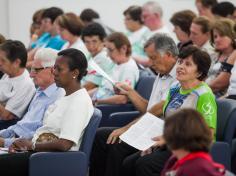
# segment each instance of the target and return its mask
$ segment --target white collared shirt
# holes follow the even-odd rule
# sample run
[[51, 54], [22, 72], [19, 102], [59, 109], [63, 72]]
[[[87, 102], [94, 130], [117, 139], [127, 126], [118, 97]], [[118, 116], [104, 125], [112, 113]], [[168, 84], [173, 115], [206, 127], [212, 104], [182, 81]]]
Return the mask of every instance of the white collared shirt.
[[153, 85], [153, 87], [150, 98], [148, 103], [147, 110], [149, 110], [154, 105], [164, 100], [166, 100], [168, 93], [169, 90], [172, 84], [177, 81], [176, 78], [176, 64], [172, 69], [169, 74], [161, 76], [158, 74]]

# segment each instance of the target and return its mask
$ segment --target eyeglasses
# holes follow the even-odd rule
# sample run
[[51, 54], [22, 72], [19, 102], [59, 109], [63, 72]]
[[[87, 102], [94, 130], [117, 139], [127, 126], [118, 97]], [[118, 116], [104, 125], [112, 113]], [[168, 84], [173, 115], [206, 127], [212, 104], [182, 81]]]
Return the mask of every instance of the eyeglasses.
[[30, 72], [35, 73], [36, 73], [36, 74], [45, 69], [50, 68], [52, 67], [46, 67], [34, 68], [32, 67], [30, 71]]

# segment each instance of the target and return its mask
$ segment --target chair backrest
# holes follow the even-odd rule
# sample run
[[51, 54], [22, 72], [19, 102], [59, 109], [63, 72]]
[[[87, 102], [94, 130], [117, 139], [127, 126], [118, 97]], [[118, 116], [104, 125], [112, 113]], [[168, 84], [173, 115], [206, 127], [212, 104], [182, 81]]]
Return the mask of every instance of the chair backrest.
[[96, 108], [95, 107], [93, 115], [90, 120], [90, 121], [85, 129], [85, 131], [83, 137], [82, 142], [80, 146], [80, 151], [81, 151], [85, 153], [89, 159], [91, 151], [94, 139], [96, 132], [97, 129], [101, 120], [102, 116], [102, 114], [100, 110]]
[[29, 161], [29, 176], [81, 176], [86, 176], [87, 174], [88, 163], [88, 159], [85, 153], [81, 152], [37, 152], [33, 154], [32, 154]]
[[236, 100], [228, 99], [219, 99], [221, 100], [217, 100], [217, 108], [218, 112], [217, 113], [217, 121], [216, 140], [218, 141], [223, 141], [228, 143], [231, 144], [233, 138], [236, 130]]
[[156, 77], [154, 76], [142, 76], [140, 77], [135, 89], [142, 97], [148, 100], [149, 100], [152, 90], [154, 82]]
[[224, 165], [226, 169], [231, 170], [231, 152], [229, 144], [224, 142], [214, 142], [210, 150], [210, 153], [214, 161]]

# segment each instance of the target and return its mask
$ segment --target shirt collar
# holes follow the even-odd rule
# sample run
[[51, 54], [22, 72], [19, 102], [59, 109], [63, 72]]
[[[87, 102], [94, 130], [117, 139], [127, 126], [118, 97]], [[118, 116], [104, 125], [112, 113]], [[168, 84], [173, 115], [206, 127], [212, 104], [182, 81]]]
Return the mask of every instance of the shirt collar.
[[53, 84], [52, 84], [47, 88], [43, 90], [42, 91], [39, 87], [36, 92], [38, 94], [44, 93], [42, 94], [44, 94], [48, 97], [52, 97], [51, 96], [58, 88], [54, 82]]
[[172, 78], [176, 78], [176, 66], [177, 68], [176, 64], [177, 65], [176, 63], [168, 74], [162, 76], [163, 79], [165, 79], [169, 77], [170, 75]]

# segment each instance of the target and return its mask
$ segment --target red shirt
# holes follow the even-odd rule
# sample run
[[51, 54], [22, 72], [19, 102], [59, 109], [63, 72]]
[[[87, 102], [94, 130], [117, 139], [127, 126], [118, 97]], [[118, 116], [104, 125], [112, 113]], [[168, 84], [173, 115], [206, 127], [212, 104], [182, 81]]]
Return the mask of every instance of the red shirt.
[[219, 164], [213, 162], [211, 157], [208, 153], [202, 152], [197, 152], [195, 153], [191, 153], [179, 160], [176, 157], [172, 156], [167, 162], [162, 172], [162, 176], [223, 176], [225, 173], [225, 169], [223, 165]]

